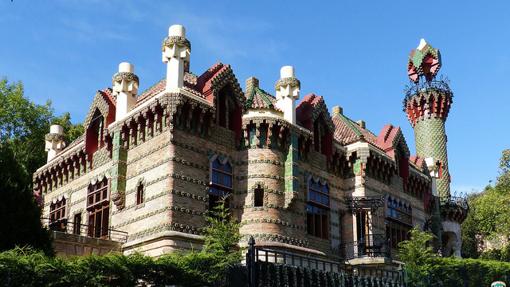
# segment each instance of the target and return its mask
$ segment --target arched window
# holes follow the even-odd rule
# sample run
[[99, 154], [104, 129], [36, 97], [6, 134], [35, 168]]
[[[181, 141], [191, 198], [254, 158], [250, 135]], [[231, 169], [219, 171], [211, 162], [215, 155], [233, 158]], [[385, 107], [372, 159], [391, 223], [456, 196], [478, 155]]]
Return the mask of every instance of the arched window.
[[242, 117], [242, 108], [238, 101], [236, 100], [233, 88], [229, 85], [227, 85], [218, 92], [216, 103], [216, 117], [217, 125], [229, 129], [235, 133], [236, 140], [240, 140], [239, 139], [241, 135]]
[[[233, 175], [232, 168], [231, 164], [227, 161], [223, 163], [217, 157], [211, 164], [211, 180], [209, 190], [209, 210], [213, 210], [220, 200], [232, 193], [233, 185]], [[224, 205], [228, 206], [228, 201], [226, 201]]]
[[63, 198], [51, 204], [50, 205], [50, 229], [60, 231], [65, 231], [67, 222], [66, 215], [66, 200], [67, 199]]
[[325, 239], [329, 239], [329, 188], [327, 184], [323, 184], [317, 181], [310, 179], [308, 183], [308, 187], [307, 214], [307, 230], [308, 234]]
[[262, 185], [258, 185], [257, 188], [254, 189], [254, 206], [257, 207], [262, 207], [264, 204], [264, 189], [260, 186]]
[[143, 203], [144, 201], [144, 187], [143, 183], [140, 182], [137, 187], [136, 196], [136, 204], [139, 205]]
[[100, 148], [104, 145], [103, 137], [104, 135], [104, 118], [102, 114], [97, 109], [94, 114], [86, 131], [86, 150], [89, 155], [91, 155]]
[[327, 157], [331, 156], [332, 152], [332, 134], [329, 129], [325, 121], [322, 116], [315, 120], [313, 125], [314, 145], [315, 150], [327, 156]]
[[94, 184], [90, 184], [88, 189], [87, 198], [88, 224], [88, 236], [93, 237], [99, 238], [108, 236], [109, 214], [109, 206], [108, 185], [108, 181], [105, 177], [104, 179]]

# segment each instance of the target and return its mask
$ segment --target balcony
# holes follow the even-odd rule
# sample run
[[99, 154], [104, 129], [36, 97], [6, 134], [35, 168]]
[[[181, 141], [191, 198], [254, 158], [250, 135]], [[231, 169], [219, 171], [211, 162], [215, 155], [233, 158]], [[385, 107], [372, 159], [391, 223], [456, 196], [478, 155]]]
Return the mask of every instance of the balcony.
[[385, 264], [391, 261], [391, 244], [384, 234], [370, 234], [358, 241], [349, 242], [342, 245], [341, 249], [342, 253], [341, 255], [349, 264], [354, 265], [377, 264]]
[[53, 240], [53, 244], [56, 254], [60, 256], [75, 256], [97, 254], [99, 255], [111, 252], [122, 252], [122, 244], [126, 242], [129, 235], [125, 232], [109, 228], [100, 230], [91, 226], [69, 221], [65, 219], [55, 221], [51, 221], [47, 218], [43, 218], [41, 223], [51, 231], [51, 235]]

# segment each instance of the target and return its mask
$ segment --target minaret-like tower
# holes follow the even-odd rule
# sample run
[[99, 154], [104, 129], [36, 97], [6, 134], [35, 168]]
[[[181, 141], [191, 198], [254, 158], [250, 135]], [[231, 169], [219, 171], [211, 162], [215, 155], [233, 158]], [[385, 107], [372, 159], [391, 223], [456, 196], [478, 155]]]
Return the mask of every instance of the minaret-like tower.
[[406, 96], [404, 100], [404, 110], [407, 114], [409, 120], [414, 129], [417, 156], [424, 158], [433, 158], [438, 166], [437, 188], [438, 196], [445, 200], [450, 198], [450, 176], [448, 167], [447, 146], [447, 136], [445, 130], [445, 124], [452, 102], [453, 94], [446, 81], [434, 79], [441, 67], [441, 58], [439, 50], [434, 48], [422, 39], [418, 47], [410, 52], [408, 66], [408, 75], [413, 84], [406, 90]]
[[438, 242], [437, 247], [441, 247], [442, 254], [448, 256], [452, 254], [461, 257], [461, 236], [460, 225], [466, 217], [469, 208], [465, 199], [452, 197], [450, 191], [450, 176], [448, 167], [447, 146], [447, 137], [445, 129], [445, 124], [452, 102], [453, 94], [446, 80], [436, 78], [441, 66], [441, 56], [439, 50], [434, 48], [421, 38], [419, 46], [410, 53], [408, 64], [408, 75], [412, 83], [406, 90], [406, 96], [403, 103], [404, 109], [414, 130], [417, 155], [425, 159], [433, 182], [432, 186], [434, 198], [434, 209], [432, 213], [432, 231], [436, 234]]

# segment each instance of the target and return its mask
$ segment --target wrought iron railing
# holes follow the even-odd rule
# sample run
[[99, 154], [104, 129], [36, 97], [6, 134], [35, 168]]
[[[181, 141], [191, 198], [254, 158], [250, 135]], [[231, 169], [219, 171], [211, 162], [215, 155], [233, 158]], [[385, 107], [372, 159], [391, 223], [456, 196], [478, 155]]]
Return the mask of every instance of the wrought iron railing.
[[444, 77], [439, 78], [441, 79], [430, 81], [421, 81], [418, 83], [413, 83], [409, 85], [406, 86], [404, 90], [405, 94], [405, 99], [407, 99], [420, 92], [431, 89], [445, 92], [451, 94], [451, 90], [449, 86], [449, 80]]
[[68, 221], [67, 219], [53, 220], [53, 221], [48, 218], [42, 218], [42, 223], [50, 230], [64, 233], [69, 234], [73, 234], [87, 237], [96, 238], [114, 241], [124, 243], [128, 240], [128, 233], [126, 232], [109, 228], [105, 228], [97, 232], [92, 224], [91, 226], [75, 222]]
[[465, 209], [469, 209], [468, 201], [466, 196], [451, 196], [447, 197], [441, 197], [440, 200], [441, 205], [445, 205], [458, 206]]
[[256, 247], [254, 250], [254, 258], [255, 262], [264, 262], [288, 265], [296, 267], [299, 267], [317, 270], [327, 272], [341, 272], [342, 268], [342, 264], [338, 262], [321, 259], [316, 257], [300, 255], [295, 254], [288, 252], [270, 249], [260, 248], [262, 247]]
[[370, 234], [357, 241], [345, 243], [342, 246], [340, 255], [347, 260], [358, 258], [371, 257], [382, 257], [391, 258], [391, 243], [384, 234]]

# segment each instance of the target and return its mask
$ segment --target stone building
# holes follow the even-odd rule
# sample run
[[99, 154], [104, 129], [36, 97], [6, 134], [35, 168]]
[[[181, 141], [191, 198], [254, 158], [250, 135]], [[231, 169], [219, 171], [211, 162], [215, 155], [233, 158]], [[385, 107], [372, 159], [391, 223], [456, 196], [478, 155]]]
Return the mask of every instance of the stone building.
[[[329, 110], [323, 97], [315, 94], [300, 95], [300, 83], [292, 66], [283, 66], [273, 94], [261, 89], [256, 78], [248, 78], [243, 91], [230, 65], [218, 63], [199, 75], [190, 72], [191, 45], [182, 26], [174, 24], [162, 44], [162, 60], [167, 66], [166, 78], [139, 94], [139, 79], [130, 63], [121, 63], [112, 80], [112, 87], [97, 91], [84, 122], [85, 134], [66, 146], [61, 126], [53, 126], [46, 138], [48, 162], [33, 174], [34, 192], [43, 206], [44, 221], [53, 231], [58, 254], [90, 254], [117, 250], [127, 254], [138, 251], [155, 257], [179, 249], [199, 249], [202, 242], [201, 231], [205, 223], [204, 216], [224, 195], [233, 214], [241, 224], [241, 248], [252, 235], [260, 246], [335, 260], [346, 260], [353, 264], [384, 264], [392, 262], [398, 242], [408, 238], [408, 232], [413, 226], [428, 229], [435, 218], [440, 234], [442, 217], [449, 220], [443, 228], [462, 221], [466, 211], [450, 201], [444, 125], [452, 94], [437, 94], [444, 91], [431, 84], [429, 61], [438, 71], [438, 51], [432, 48], [428, 53], [419, 48], [413, 52], [425, 55], [422, 63], [414, 64], [412, 55], [409, 62], [420, 89], [410, 89], [405, 101], [405, 109], [415, 130], [418, 154], [412, 156], [400, 127], [386, 125], [376, 134], [367, 129], [364, 121], [352, 121], [338, 105]], [[453, 207], [440, 214], [438, 207], [451, 203]], [[434, 189], [436, 180], [442, 201], [437, 200]]]

